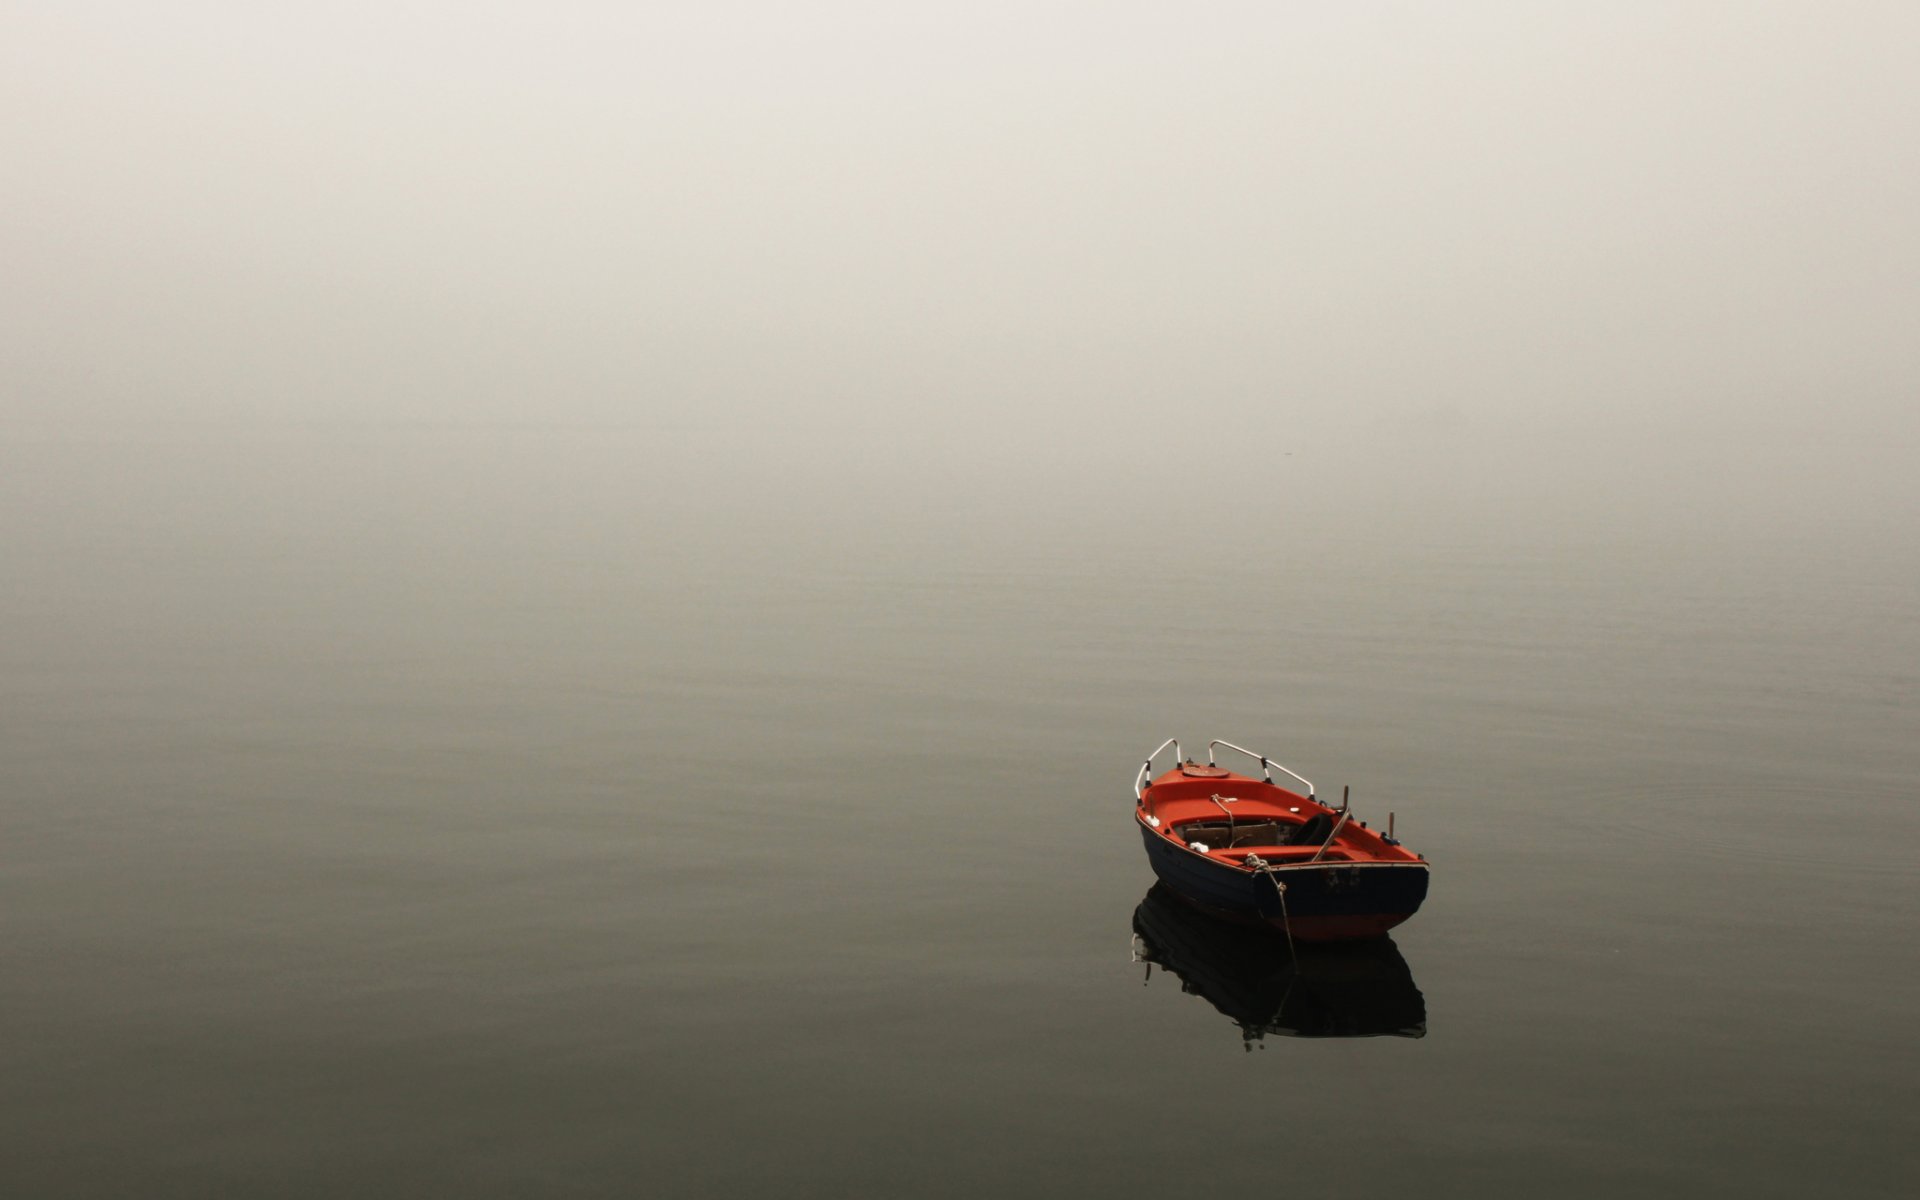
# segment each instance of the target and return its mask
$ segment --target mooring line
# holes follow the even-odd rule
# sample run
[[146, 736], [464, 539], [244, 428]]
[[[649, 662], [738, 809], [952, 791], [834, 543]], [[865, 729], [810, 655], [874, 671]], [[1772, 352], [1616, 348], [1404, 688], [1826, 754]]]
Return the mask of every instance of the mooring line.
[[1286, 891], [1287, 885], [1276, 878], [1273, 865], [1254, 854], [1248, 854], [1243, 864], [1255, 872], [1264, 874], [1275, 889], [1282, 911], [1283, 922], [1282, 926], [1287, 938], [1290, 959], [1297, 969], [1297, 958], [1286, 899]]

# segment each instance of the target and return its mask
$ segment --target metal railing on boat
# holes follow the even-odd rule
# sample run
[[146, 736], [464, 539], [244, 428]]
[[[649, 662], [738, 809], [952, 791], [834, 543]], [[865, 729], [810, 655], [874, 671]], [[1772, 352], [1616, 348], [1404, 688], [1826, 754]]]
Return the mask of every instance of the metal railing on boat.
[[1136, 801], [1144, 799], [1144, 788], [1155, 758], [1170, 745], [1174, 748], [1174, 756], [1176, 764], [1182, 761], [1178, 738], [1169, 738], [1148, 755], [1136, 778], [1135, 787]]
[[1311, 781], [1265, 755], [1220, 739], [1215, 739], [1209, 743], [1208, 766], [1216, 766], [1215, 751], [1216, 747], [1224, 747], [1256, 760], [1260, 764], [1265, 782], [1272, 783], [1272, 770], [1277, 769], [1306, 786], [1308, 799], [1316, 799], [1316, 791]]
[[[1216, 748], [1224, 747], [1256, 760], [1261, 766], [1264, 782], [1273, 784], [1272, 771], [1276, 769], [1304, 785], [1309, 800], [1317, 800], [1317, 793], [1311, 781], [1265, 755], [1220, 739], [1209, 742], [1208, 767], [1217, 767]], [[1183, 762], [1178, 738], [1168, 738], [1150, 753], [1137, 773], [1134, 788], [1137, 802], [1146, 805], [1146, 793], [1152, 786], [1149, 778], [1155, 761], [1168, 747], [1173, 747], [1175, 765]], [[1147, 806], [1147, 818], [1149, 823], [1157, 826], [1159, 822], [1151, 806]]]

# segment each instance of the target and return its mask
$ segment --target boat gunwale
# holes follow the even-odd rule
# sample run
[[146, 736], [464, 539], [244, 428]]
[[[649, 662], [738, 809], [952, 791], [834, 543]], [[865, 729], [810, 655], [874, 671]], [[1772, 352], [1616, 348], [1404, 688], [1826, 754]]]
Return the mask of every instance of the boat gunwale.
[[[1324, 869], [1330, 870], [1356, 868], [1371, 869], [1386, 868], [1427, 870], [1431, 865], [1422, 857], [1417, 855], [1411, 860], [1323, 860], [1308, 862], [1268, 862], [1266, 866], [1256, 868], [1237, 862], [1213, 857], [1211, 853], [1194, 850], [1189, 844], [1158, 827], [1152, 825], [1136, 810], [1135, 816], [1137, 825], [1163, 839], [1173, 848], [1211, 865], [1245, 874], [1257, 874]], [[1250, 855], [1257, 848], [1249, 848]]]

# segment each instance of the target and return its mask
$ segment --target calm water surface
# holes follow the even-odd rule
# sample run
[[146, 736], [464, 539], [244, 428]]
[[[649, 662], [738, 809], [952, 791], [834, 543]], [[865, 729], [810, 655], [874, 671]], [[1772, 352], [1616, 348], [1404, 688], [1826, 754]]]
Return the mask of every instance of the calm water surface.
[[[9, 1195], [1176, 1195], [1206, 1188], [1330, 1195], [1908, 1195], [1914, 1179], [1920, 737], [1920, 547], [1896, 467], [1779, 456], [1698, 501], [1694, 465], [1626, 462], [1586, 480], [1487, 457], [1448, 471], [1415, 452], [1362, 468], [1300, 456], [1278, 474], [1139, 475], [1157, 464], [1116, 462], [1112, 481], [1056, 479], [1043, 452], [971, 476], [809, 468], [767, 481], [729, 473], [724, 445], [693, 461], [638, 430], [17, 429], [0, 452], [0, 808], [7, 852], [0, 880], [0, 1189]], [[1393, 939], [1425, 1006], [1425, 1037], [1244, 1039], [1232, 1016], [1131, 960], [1134, 915], [1152, 882], [1127, 811], [1138, 758], [1167, 735], [1261, 746], [1398, 831], [1436, 865], [1430, 901]]]

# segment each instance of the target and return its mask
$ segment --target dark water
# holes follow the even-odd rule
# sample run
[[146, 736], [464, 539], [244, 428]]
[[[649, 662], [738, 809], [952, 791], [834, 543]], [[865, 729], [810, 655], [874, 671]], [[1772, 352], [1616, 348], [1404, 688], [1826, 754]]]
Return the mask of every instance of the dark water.
[[[901, 469], [870, 448], [805, 441], [751, 469], [629, 429], [15, 429], [4, 447], [0, 674], [0, 937], [0, 1180], [7, 1195], [1120, 1195], [1221, 1194], [1907, 1195], [1915, 1179], [1920, 623], [1916, 504], [1894, 455], [1748, 457], [1739, 468], [1626, 456], [1579, 472], [1541, 452], [1440, 463], [1423, 448], [1349, 461], [1131, 457], [1063, 479], [1042, 449]], [[1249, 1051], [1233, 1016], [1130, 960], [1134, 915], [1152, 883], [1127, 812], [1136, 760], [1167, 735], [1263, 747], [1398, 831], [1436, 865], [1430, 901], [1393, 941], [1424, 1007], [1424, 1037], [1260, 1038]]]

